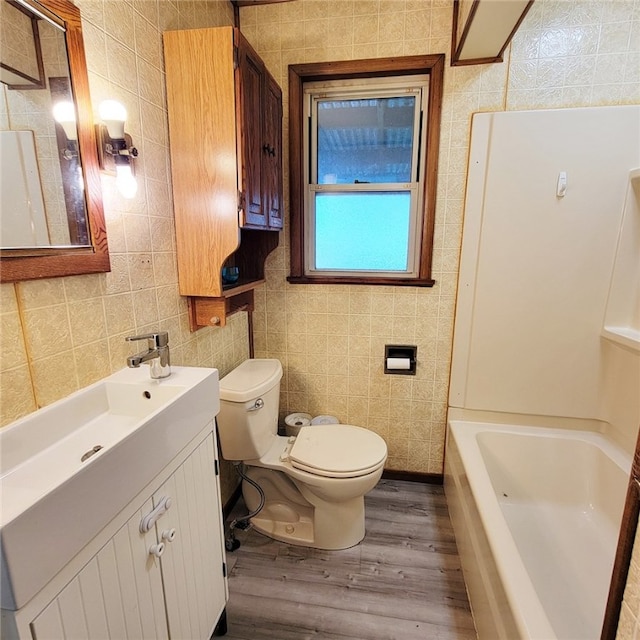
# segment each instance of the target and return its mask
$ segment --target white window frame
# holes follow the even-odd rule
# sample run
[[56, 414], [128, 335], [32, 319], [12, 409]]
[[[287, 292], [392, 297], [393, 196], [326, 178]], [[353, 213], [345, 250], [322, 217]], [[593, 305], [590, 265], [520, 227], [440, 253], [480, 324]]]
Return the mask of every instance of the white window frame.
[[[403, 279], [419, 279], [424, 207], [424, 182], [426, 178], [426, 143], [428, 127], [427, 120], [430, 78], [428, 74], [415, 75], [309, 82], [304, 84], [304, 119], [309, 125], [304, 132], [303, 140], [304, 174], [305, 256], [304, 273], [311, 277], [349, 277]], [[416, 97], [411, 175], [411, 181], [407, 183], [319, 184], [317, 177], [317, 105], [322, 99], [339, 100], [396, 97], [401, 97], [411, 95]], [[410, 192], [410, 219], [407, 242], [408, 246], [407, 269], [394, 271], [375, 269], [350, 270], [320, 269], [315, 267], [315, 193], [366, 193], [377, 192]]]

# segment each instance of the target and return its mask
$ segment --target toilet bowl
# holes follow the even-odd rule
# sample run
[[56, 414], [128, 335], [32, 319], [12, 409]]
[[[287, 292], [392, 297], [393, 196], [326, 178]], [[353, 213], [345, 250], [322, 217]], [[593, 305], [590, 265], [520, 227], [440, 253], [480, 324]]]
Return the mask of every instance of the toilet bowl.
[[[220, 381], [221, 410], [218, 416], [218, 427], [223, 458], [234, 461], [242, 460], [248, 468], [247, 475], [260, 486], [265, 495], [265, 506], [251, 521], [255, 529], [277, 540], [322, 549], [343, 549], [356, 545], [364, 536], [364, 495], [376, 485], [381, 476], [387, 455], [387, 447], [383, 439], [372, 431], [352, 425], [319, 425], [301, 428], [298, 437], [277, 436], [279, 390], [282, 368], [279, 360], [257, 359], [246, 361]], [[260, 503], [259, 492], [247, 482], [243, 482], [243, 495], [248, 508], [253, 511]]]

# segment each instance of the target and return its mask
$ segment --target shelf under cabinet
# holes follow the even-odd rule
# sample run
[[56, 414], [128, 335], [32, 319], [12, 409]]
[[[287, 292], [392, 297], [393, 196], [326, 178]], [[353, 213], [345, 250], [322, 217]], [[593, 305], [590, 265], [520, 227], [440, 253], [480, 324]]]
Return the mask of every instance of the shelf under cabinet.
[[263, 279], [246, 282], [240, 282], [223, 290], [221, 297], [200, 297], [188, 296], [188, 304], [190, 328], [192, 332], [207, 326], [225, 327], [228, 316], [241, 311], [253, 311], [254, 305], [254, 289], [266, 281]]

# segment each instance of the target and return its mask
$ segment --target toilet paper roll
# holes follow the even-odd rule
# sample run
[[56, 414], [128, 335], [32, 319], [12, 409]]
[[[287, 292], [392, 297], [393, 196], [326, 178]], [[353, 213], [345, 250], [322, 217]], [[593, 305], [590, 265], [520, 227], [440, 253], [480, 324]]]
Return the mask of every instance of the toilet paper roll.
[[339, 424], [339, 420], [335, 416], [327, 415], [321, 415], [314, 417], [311, 421], [311, 425], [320, 425]]
[[285, 424], [289, 426], [296, 427], [309, 426], [311, 423], [312, 415], [305, 413], [293, 413], [285, 416]]
[[388, 370], [410, 370], [411, 366], [411, 361], [409, 358], [405, 358], [389, 357], [386, 361], [386, 366]]

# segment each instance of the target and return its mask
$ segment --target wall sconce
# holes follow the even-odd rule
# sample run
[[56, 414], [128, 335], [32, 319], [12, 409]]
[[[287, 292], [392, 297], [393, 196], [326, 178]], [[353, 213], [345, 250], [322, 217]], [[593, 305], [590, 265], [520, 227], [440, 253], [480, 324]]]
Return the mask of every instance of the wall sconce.
[[133, 170], [133, 158], [137, 157], [139, 151], [133, 146], [131, 136], [124, 131], [127, 114], [125, 107], [120, 103], [114, 100], [108, 100], [101, 103], [99, 111], [102, 124], [96, 125], [100, 168], [105, 172], [116, 176], [116, 185], [124, 198], [133, 198], [137, 191], [137, 182]]
[[62, 152], [62, 156], [67, 160], [71, 160], [78, 157], [78, 147], [75, 108], [71, 101], [59, 101], [53, 107], [53, 115], [54, 119], [62, 128], [64, 132], [66, 140], [66, 144]]

